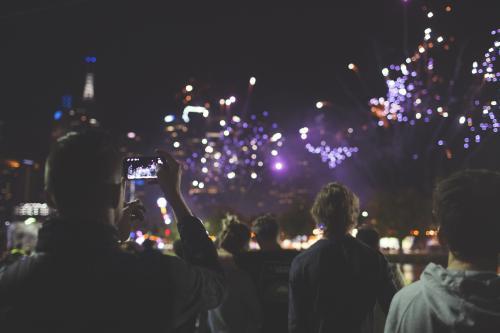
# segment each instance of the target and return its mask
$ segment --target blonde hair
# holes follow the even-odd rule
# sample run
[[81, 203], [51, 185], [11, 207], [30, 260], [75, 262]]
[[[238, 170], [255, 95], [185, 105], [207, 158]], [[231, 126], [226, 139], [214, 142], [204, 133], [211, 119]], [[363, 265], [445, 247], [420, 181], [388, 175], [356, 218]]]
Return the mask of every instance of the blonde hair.
[[359, 199], [350, 189], [343, 185], [335, 182], [331, 182], [324, 186], [319, 192], [311, 209], [311, 213], [316, 223], [323, 228], [326, 235], [332, 235], [339, 236], [347, 234], [356, 223], [359, 215]]

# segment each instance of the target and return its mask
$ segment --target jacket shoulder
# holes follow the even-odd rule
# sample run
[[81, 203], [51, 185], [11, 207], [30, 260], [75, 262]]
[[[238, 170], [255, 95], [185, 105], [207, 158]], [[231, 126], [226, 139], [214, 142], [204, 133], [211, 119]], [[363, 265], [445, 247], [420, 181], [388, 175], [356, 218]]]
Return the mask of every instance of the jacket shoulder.
[[[412, 323], [417, 319], [419, 321], [426, 320], [422, 317], [424, 312], [423, 303], [422, 285], [421, 281], [417, 281], [403, 288], [396, 293], [391, 303], [389, 312], [387, 317], [386, 328], [390, 328], [392, 332], [399, 332], [405, 331], [406, 323]], [[418, 318], [413, 318], [415, 313], [420, 314]]]
[[320, 244], [317, 244], [321, 241], [319, 241], [314, 244], [308, 249], [296, 255], [292, 261], [292, 266], [296, 266], [300, 265], [309, 260], [311, 260], [309, 258], [315, 257], [320, 251], [321, 253], [321, 248]]
[[398, 291], [395, 296], [394, 300], [398, 302], [400, 307], [408, 307], [411, 305], [423, 295], [421, 294], [422, 288], [422, 281], [416, 281]]
[[300, 253], [294, 257], [291, 263], [290, 276], [294, 276], [300, 272], [303, 273], [312, 267], [316, 267], [319, 263], [321, 255], [329, 250], [329, 242], [326, 240], [320, 240], [315, 243], [308, 249]]

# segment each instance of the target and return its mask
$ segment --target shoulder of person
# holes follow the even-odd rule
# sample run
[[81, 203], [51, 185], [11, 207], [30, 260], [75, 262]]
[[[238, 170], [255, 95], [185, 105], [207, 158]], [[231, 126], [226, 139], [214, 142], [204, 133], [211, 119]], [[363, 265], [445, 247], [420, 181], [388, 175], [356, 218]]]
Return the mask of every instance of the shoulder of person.
[[372, 248], [364, 243], [353, 237], [349, 237], [348, 242], [349, 246], [357, 253], [370, 262], [375, 263], [378, 265], [383, 264], [387, 265], [388, 262], [386, 257], [378, 250]]
[[349, 237], [346, 237], [346, 243], [347, 243], [351, 246], [368, 255], [375, 257], [383, 256], [380, 251], [377, 250], [372, 248], [356, 238], [351, 236], [347, 236]]
[[397, 292], [392, 300], [386, 322], [386, 327], [385, 332], [407, 332], [410, 327], [412, 328], [411, 332], [428, 332], [427, 327], [429, 320], [425, 317], [426, 306], [423, 299], [422, 286], [422, 282], [418, 281], [403, 288]]
[[143, 270], [160, 274], [176, 274], [176, 269], [183, 269], [181, 268], [188, 264], [181, 258], [171, 255], [165, 255], [159, 252], [147, 254], [141, 253], [131, 253], [124, 251], [116, 251], [109, 260], [114, 260], [117, 265], [122, 267], [127, 270], [128, 269], [132, 271], [137, 270]]
[[422, 290], [422, 281], [417, 281], [403, 288], [396, 293], [392, 301], [391, 306], [397, 308], [397, 311], [401, 317], [405, 316], [410, 312], [412, 307], [416, 307], [420, 306], [420, 300], [421, 302], [423, 297]]
[[314, 260], [318, 259], [320, 253], [324, 251], [328, 251], [331, 241], [324, 239], [320, 239], [307, 249], [297, 254], [292, 261], [292, 267], [302, 266]]

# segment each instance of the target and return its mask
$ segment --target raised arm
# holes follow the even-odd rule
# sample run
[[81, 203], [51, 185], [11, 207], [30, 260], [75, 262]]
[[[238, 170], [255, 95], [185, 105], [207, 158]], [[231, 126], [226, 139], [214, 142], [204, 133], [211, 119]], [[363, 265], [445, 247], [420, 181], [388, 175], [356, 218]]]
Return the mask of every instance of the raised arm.
[[192, 264], [202, 266], [215, 271], [220, 272], [221, 270], [219, 265], [217, 252], [213, 243], [210, 239], [201, 221], [192, 214], [183, 197], [181, 191], [181, 184], [182, 170], [180, 164], [168, 152], [157, 150], [158, 155], [167, 163], [159, 168], [158, 175], [158, 181], [167, 201], [173, 209], [183, 248], [184, 259]]
[[179, 163], [169, 154], [163, 151], [156, 151], [166, 164], [158, 169], [158, 181], [167, 201], [173, 209], [183, 248], [184, 260], [172, 258], [171, 273], [175, 291], [174, 315], [176, 326], [195, 315], [197, 311], [213, 308], [219, 305], [223, 296], [223, 277], [222, 270], [219, 264], [216, 248], [210, 239], [201, 221], [192, 214], [183, 197], [180, 189], [181, 179], [181, 168]]

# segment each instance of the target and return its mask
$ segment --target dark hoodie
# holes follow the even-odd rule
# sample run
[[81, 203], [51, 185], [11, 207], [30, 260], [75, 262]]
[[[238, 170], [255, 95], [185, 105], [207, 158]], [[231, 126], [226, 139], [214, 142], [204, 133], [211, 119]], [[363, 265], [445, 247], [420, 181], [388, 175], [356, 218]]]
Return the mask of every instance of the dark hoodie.
[[138, 332], [153, 328], [160, 332], [169, 332], [200, 311], [216, 307], [221, 302], [223, 294], [222, 275], [214, 246], [200, 221], [192, 216], [178, 223], [178, 227], [187, 261], [175, 257], [159, 255], [139, 256], [122, 251], [118, 245], [115, 227], [97, 224], [76, 224], [69, 221], [53, 220], [46, 223], [40, 231], [36, 254], [22, 259], [11, 265], [0, 270], [0, 332]]
[[372, 313], [375, 303], [379, 303], [385, 314], [388, 310], [391, 300], [396, 291], [396, 286], [386, 259], [382, 254], [349, 235], [335, 239], [321, 239], [294, 259], [290, 272], [289, 333], [328, 333], [332, 332], [353, 333], [362, 332]]
[[500, 332], [500, 277], [493, 272], [483, 272], [448, 270], [439, 265], [431, 263], [426, 268], [422, 274], [420, 280], [404, 288], [396, 294], [392, 302], [385, 326], [385, 333], [412, 332], [479, 332], [483, 333], [494, 332]]

